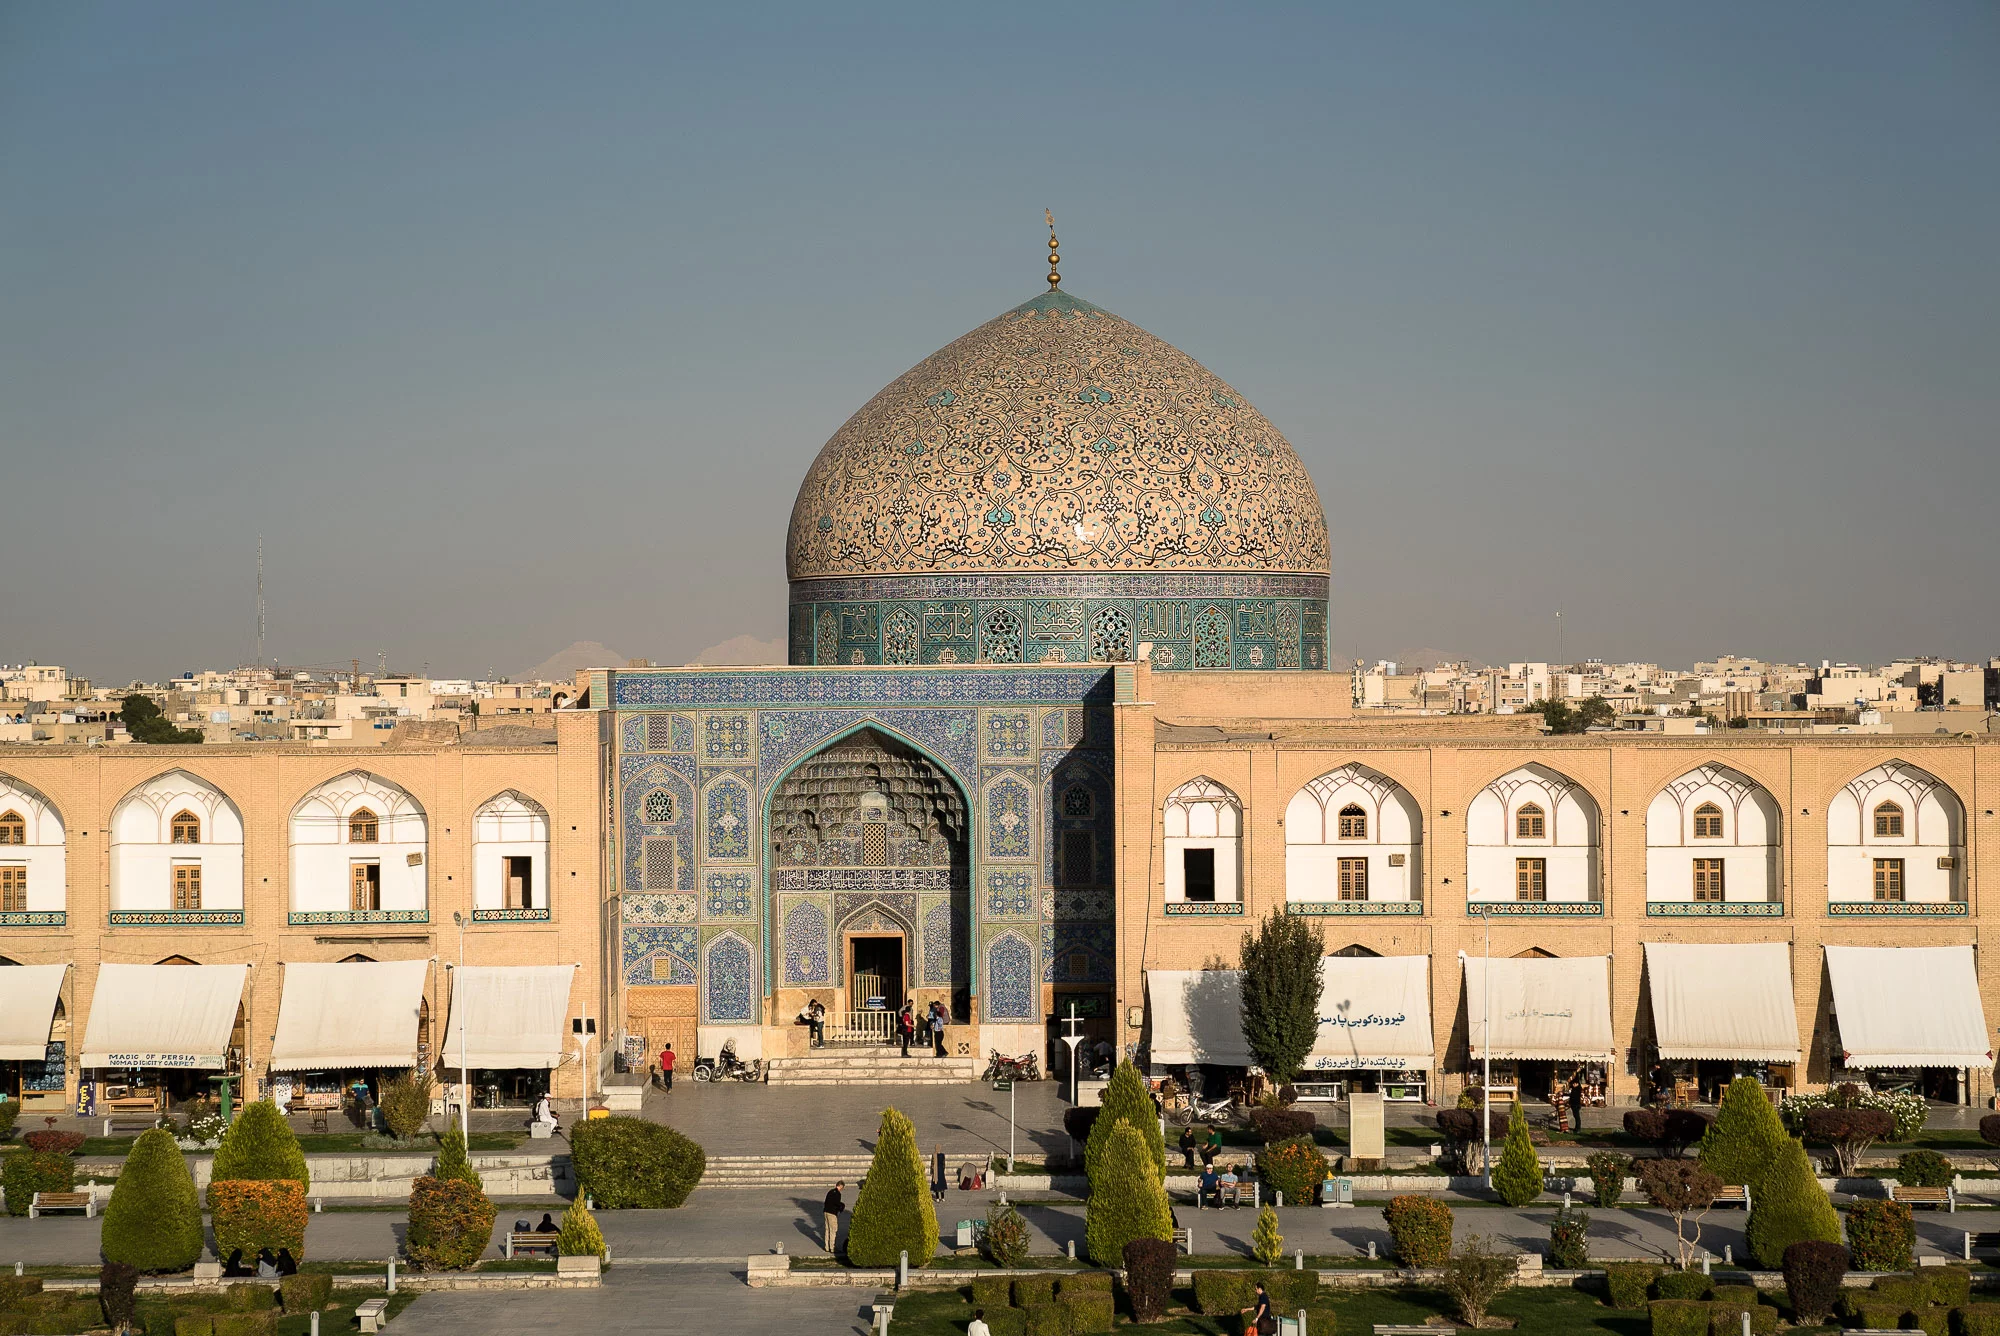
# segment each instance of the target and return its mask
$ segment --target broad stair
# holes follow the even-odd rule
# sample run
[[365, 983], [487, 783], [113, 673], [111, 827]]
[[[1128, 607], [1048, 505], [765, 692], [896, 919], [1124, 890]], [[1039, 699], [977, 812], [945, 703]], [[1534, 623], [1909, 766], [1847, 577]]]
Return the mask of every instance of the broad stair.
[[[806, 1155], [708, 1156], [701, 1188], [755, 1188], [773, 1191], [810, 1191], [821, 1196], [837, 1182], [845, 1182], [847, 1206], [853, 1207], [859, 1184], [871, 1167], [872, 1157], [866, 1154], [817, 1156]], [[970, 1164], [983, 1169], [988, 1164], [989, 1152], [946, 1153], [947, 1171], [954, 1183], [962, 1166]], [[930, 1173], [930, 1150], [924, 1154], [925, 1173]]]
[[834, 1048], [830, 1046], [805, 1056], [772, 1058], [765, 1064], [769, 1084], [810, 1085], [954, 1085], [971, 1083], [977, 1078], [980, 1068], [976, 1059], [968, 1057], [899, 1056], [894, 1050]]

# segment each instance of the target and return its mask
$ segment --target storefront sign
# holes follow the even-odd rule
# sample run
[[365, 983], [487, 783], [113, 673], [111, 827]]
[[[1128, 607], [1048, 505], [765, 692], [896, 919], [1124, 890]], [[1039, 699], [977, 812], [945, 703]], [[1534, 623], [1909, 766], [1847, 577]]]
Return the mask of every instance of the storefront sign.
[[106, 1055], [105, 1067], [124, 1069], [154, 1068], [191, 1069], [220, 1069], [223, 1064], [222, 1055], [165, 1054], [151, 1053], [114, 1053]]
[[1406, 1023], [1407, 1015], [1401, 1012], [1391, 1017], [1370, 1013], [1360, 1017], [1319, 1017], [1319, 1024], [1352, 1029], [1358, 1029], [1372, 1027], [1397, 1027]]

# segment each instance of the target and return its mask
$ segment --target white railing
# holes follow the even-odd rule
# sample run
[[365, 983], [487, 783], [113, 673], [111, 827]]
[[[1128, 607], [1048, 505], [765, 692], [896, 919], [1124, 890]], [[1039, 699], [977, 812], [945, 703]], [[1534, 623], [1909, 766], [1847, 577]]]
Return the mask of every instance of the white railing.
[[845, 1025], [828, 1024], [824, 1040], [829, 1044], [888, 1044], [896, 1031], [897, 1013], [885, 1010], [867, 1010], [847, 1011]]

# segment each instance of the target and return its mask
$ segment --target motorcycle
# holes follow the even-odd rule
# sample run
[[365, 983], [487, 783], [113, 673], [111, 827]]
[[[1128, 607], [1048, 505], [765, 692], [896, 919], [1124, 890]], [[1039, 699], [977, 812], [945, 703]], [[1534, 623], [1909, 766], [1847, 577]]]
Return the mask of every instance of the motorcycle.
[[1231, 1122], [1234, 1115], [1234, 1101], [1228, 1096], [1212, 1101], [1206, 1101], [1191, 1095], [1182, 1100], [1176, 1100], [1169, 1104], [1168, 1113], [1171, 1120], [1177, 1125], [1187, 1125]]
[[704, 1083], [726, 1080], [758, 1082], [763, 1079], [761, 1059], [745, 1063], [737, 1055], [733, 1039], [724, 1044], [718, 1056], [714, 1059], [698, 1057], [695, 1064], [694, 1077], [697, 1082]]
[[989, 1064], [981, 1079], [988, 1081], [1003, 1079], [1027, 1081], [1038, 1081], [1042, 1079], [1037, 1055], [1032, 1052], [1012, 1057], [1002, 1054], [997, 1050], [991, 1050]]

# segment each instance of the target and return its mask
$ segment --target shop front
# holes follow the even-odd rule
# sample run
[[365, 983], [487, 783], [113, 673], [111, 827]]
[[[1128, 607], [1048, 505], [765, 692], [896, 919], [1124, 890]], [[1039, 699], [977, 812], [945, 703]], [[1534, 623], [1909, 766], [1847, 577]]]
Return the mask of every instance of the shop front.
[[8, 965], [0, 970], [0, 1096], [21, 1101], [24, 1111], [43, 1107], [59, 1112], [65, 1101], [64, 1075], [67, 1023], [60, 996], [68, 965]]
[[1241, 1029], [1241, 972], [1236, 970], [1148, 970], [1147, 974], [1148, 1022], [1147, 1051], [1151, 1076], [1170, 1075], [1194, 1093], [1213, 1099], [1228, 1091], [1255, 1063]]
[[161, 1112], [188, 1099], [214, 1095], [217, 1075], [242, 1075], [244, 1046], [243, 995], [250, 965], [104, 963], [99, 967], [80, 1058], [79, 1109], [91, 1112]]
[[1302, 1100], [1341, 1100], [1350, 1092], [1376, 1092], [1394, 1101], [1423, 1102], [1428, 1098], [1433, 1049], [1427, 955], [1391, 957], [1329, 956], [1322, 962], [1318, 1038], [1295, 1085]]
[[1696, 1102], [1716, 1103], [1731, 1081], [1744, 1076], [1755, 1078], [1773, 1101], [1795, 1088], [1800, 1051], [1788, 945], [1784, 942], [1711, 944], [1644, 943], [1646, 982], [1650, 1003], [1652, 1061], [1646, 1065], [1648, 1101], [1682, 1108]]
[[463, 1099], [458, 1078], [461, 1070], [468, 1072], [473, 1108], [526, 1108], [550, 1090], [551, 1072], [564, 1062], [571, 988], [578, 966], [457, 967], [451, 970], [453, 985], [447, 1024], [439, 1036], [439, 1060], [447, 1075], [447, 1100], [456, 1105]]
[[1881, 1091], [1908, 1091], [1939, 1102], [1964, 1104], [1971, 1102], [1970, 1069], [1990, 1069], [1994, 1058], [1979, 991], [1974, 947], [1854, 947], [1829, 945], [1824, 948], [1833, 1004], [1829, 1025], [1831, 1084], [1853, 1081]]
[[1581, 1082], [1585, 1105], [1600, 1106], [1610, 1102], [1608, 1077], [1615, 1052], [1610, 1009], [1609, 956], [1489, 958], [1462, 953], [1469, 1054], [1467, 1086], [1476, 1090], [1485, 1078], [1489, 1056], [1493, 1099], [1496, 1104], [1521, 1099], [1546, 1100]]
[[384, 1080], [425, 1064], [422, 1029], [430, 960], [404, 961], [291, 962], [284, 965], [284, 982], [270, 1064], [270, 1094], [282, 1109], [312, 1116], [316, 1126], [341, 1113], [355, 1126], [370, 1126]]

